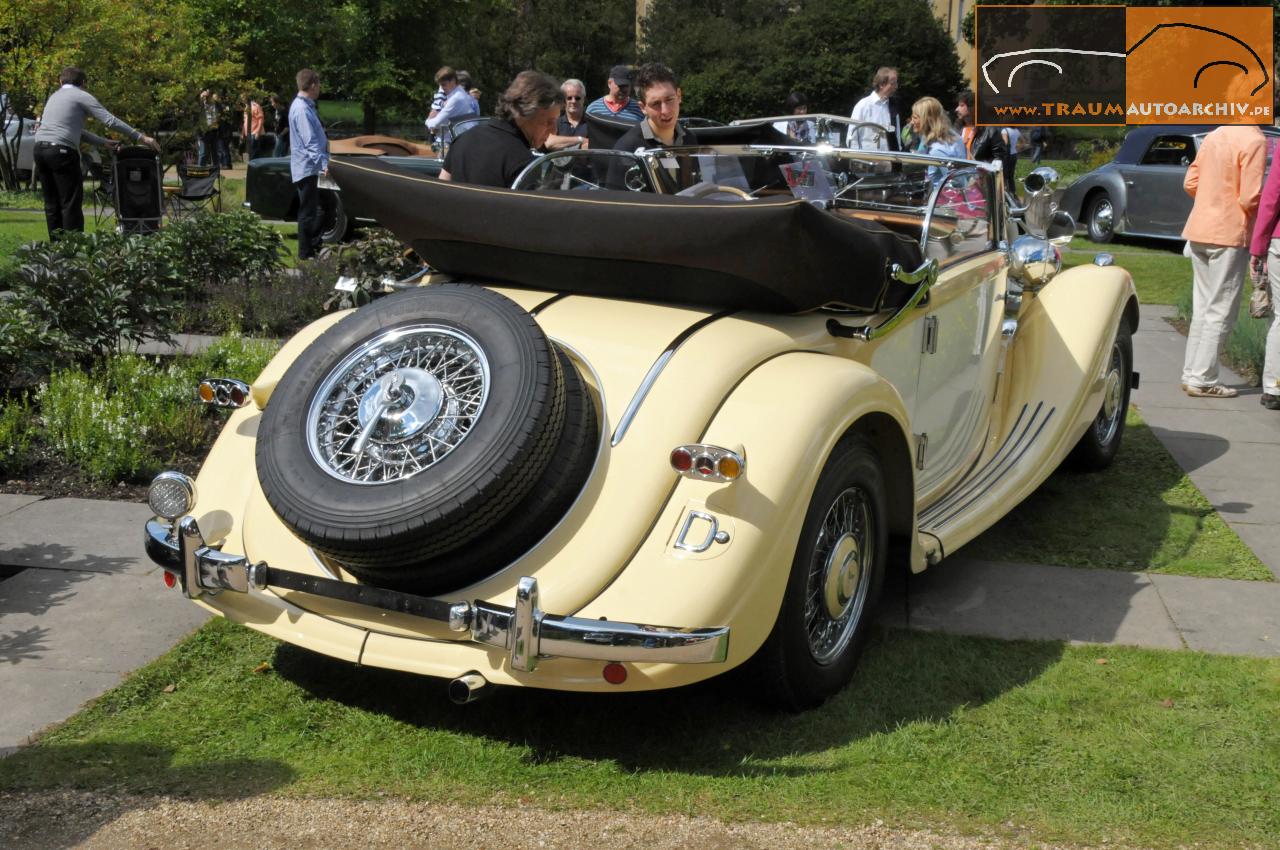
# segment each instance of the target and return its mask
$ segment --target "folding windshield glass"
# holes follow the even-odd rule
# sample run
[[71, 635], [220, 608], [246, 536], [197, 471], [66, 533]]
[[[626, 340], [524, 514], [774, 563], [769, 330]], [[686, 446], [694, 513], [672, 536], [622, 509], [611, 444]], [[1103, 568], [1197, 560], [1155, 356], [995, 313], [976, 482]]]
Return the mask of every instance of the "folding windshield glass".
[[873, 153], [817, 147], [769, 147], [705, 146], [630, 152], [609, 150], [563, 151], [539, 157], [517, 180], [513, 188], [527, 190], [590, 191], [606, 189], [728, 200], [740, 200], [786, 195], [832, 207], [870, 209], [925, 214], [935, 187], [960, 163], [944, 163], [921, 156]]

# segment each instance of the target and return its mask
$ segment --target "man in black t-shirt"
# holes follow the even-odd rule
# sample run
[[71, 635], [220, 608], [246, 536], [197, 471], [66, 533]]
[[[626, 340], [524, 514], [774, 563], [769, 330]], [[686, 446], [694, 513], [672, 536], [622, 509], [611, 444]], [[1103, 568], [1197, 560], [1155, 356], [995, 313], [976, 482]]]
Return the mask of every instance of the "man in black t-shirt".
[[[694, 132], [680, 126], [679, 119], [682, 92], [671, 69], [660, 63], [650, 63], [640, 68], [636, 76], [636, 87], [639, 101], [645, 117], [622, 136], [614, 146], [615, 150], [634, 151], [640, 148], [648, 149], [697, 145], [698, 141]], [[696, 181], [688, 157], [678, 157], [672, 167], [664, 169], [674, 184], [666, 188], [671, 191], [687, 188]], [[618, 189], [625, 188], [623, 174], [627, 165], [620, 157], [610, 169], [608, 187]]]
[[519, 74], [499, 99], [496, 117], [475, 127], [457, 138], [446, 155], [440, 176], [442, 180], [509, 188], [519, 174], [534, 158], [533, 150], [541, 147], [554, 130], [564, 98], [556, 81], [548, 75], [537, 71], [524, 71]]

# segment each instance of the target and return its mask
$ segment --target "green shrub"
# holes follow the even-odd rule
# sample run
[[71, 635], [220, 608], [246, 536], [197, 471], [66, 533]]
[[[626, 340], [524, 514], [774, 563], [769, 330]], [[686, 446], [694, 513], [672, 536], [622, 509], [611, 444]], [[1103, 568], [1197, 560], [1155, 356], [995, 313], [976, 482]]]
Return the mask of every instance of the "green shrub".
[[1075, 148], [1076, 159], [1081, 163], [1082, 172], [1086, 173], [1102, 166], [1113, 160], [1119, 148], [1119, 143], [1097, 138], [1089, 138], [1076, 143]]
[[382, 289], [387, 282], [402, 280], [422, 270], [423, 264], [414, 252], [406, 250], [404, 243], [386, 229], [370, 229], [361, 239], [340, 245], [325, 247], [320, 256], [336, 264], [336, 275], [355, 278], [355, 289], [351, 291], [340, 290], [330, 296], [324, 305], [324, 309], [343, 309], [361, 306], [371, 301], [374, 291]]
[[32, 448], [37, 431], [31, 406], [25, 395], [4, 403], [0, 410], [0, 474], [8, 475], [21, 472], [30, 465]]
[[183, 317], [183, 328], [196, 333], [230, 334], [249, 333], [280, 337], [289, 336], [323, 314], [323, 302], [332, 291], [337, 274], [334, 264], [321, 260], [303, 262], [297, 270], [288, 270], [249, 286], [234, 282], [209, 286], [200, 301], [192, 304]]
[[181, 365], [194, 382], [205, 377], [228, 377], [252, 383], [280, 348], [276, 341], [229, 336], [220, 339], [205, 351], [188, 359]]
[[157, 471], [176, 456], [198, 452], [222, 423], [218, 413], [197, 403], [194, 390], [199, 379], [207, 376], [232, 377], [251, 382], [275, 353], [275, 343], [231, 338], [218, 341], [211, 349], [195, 357], [173, 359], [167, 363], [134, 354], [118, 354], [89, 372], [74, 370], [56, 371], [38, 393], [46, 443], [66, 461], [80, 466], [90, 475], [104, 481], [143, 479]]
[[246, 286], [264, 285], [283, 268], [286, 251], [279, 233], [248, 210], [234, 210], [229, 212], [196, 215], [170, 224], [161, 233], [158, 240], [164, 243], [172, 250], [192, 296], [202, 296], [207, 288], [236, 283]]
[[138, 343], [150, 338], [169, 340], [174, 329], [181, 290], [181, 270], [167, 244], [153, 237], [121, 235], [108, 230], [91, 233], [69, 233], [57, 242], [33, 242], [17, 249], [15, 265], [0, 272], [0, 289], [12, 290], [12, 297], [0, 312], [0, 379], [10, 379], [19, 368], [45, 370], [98, 360], [119, 349], [122, 342]]

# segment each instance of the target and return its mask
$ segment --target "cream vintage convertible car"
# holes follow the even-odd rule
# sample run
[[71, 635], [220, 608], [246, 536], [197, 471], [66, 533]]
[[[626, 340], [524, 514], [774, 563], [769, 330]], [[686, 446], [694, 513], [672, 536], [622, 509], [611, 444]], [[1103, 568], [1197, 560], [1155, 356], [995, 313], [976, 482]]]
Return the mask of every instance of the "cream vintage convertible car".
[[1130, 337], [1139, 315], [1132, 279], [1106, 255], [1063, 273], [1054, 239], [1071, 232], [1069, 216], [1048, 211], [1052, 174], [1032, 175], [1027, 209], [1007, 210], [998, 174], [975, 162], [787, 143], [768, 120], [708, 135], [696, 148], [635, 152], [566, 152], [537, 159], [510, 190], [441, 182], [372, 160], [334, 160], [331, 175], [431, 264], [434, 273], [365, 307], [321, 319], [290, 340], [251, 386], [212, 377], [200, 387], [204, 400], [233, 410], [197, 479], [166, 471], [152, 484], [145, 544], [169, 580], [204, 607], [277, 638], [344, 660], [449, 679], [449, 696], [464, 703], [497, 684], [581, 691], [630, 691], [678, 687], [751, 663], [761, 691], [792, 710], [817, 705], [849, 682], [887, 570], [930, 568], [1003, 517], [1064, 461], [1095, 470], [1112, 461], [1122, 437], [1133, 373]]

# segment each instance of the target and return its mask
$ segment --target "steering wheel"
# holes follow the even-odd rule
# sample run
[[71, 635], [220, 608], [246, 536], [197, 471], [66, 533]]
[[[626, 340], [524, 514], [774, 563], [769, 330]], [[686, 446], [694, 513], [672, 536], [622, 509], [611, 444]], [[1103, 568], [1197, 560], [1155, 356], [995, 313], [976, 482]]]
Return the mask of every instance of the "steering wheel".
[[706, 182], [701, 182], [677, 192], [675, 196], [694, 198], [705, 198], [715, 195], [728, 195], [739, 200], [754, 200], [753, 196], [744, 190], [731, 186]]
[[860, 142], [865, 138], [861, 135], [865, 132], [870, 134], [875, 141], [877, 150], [890, 131], [882, 125], [874, 122], [861, 122], [845, 126], [842, 141], [847, 140], [851, 134], [856, 141]]

